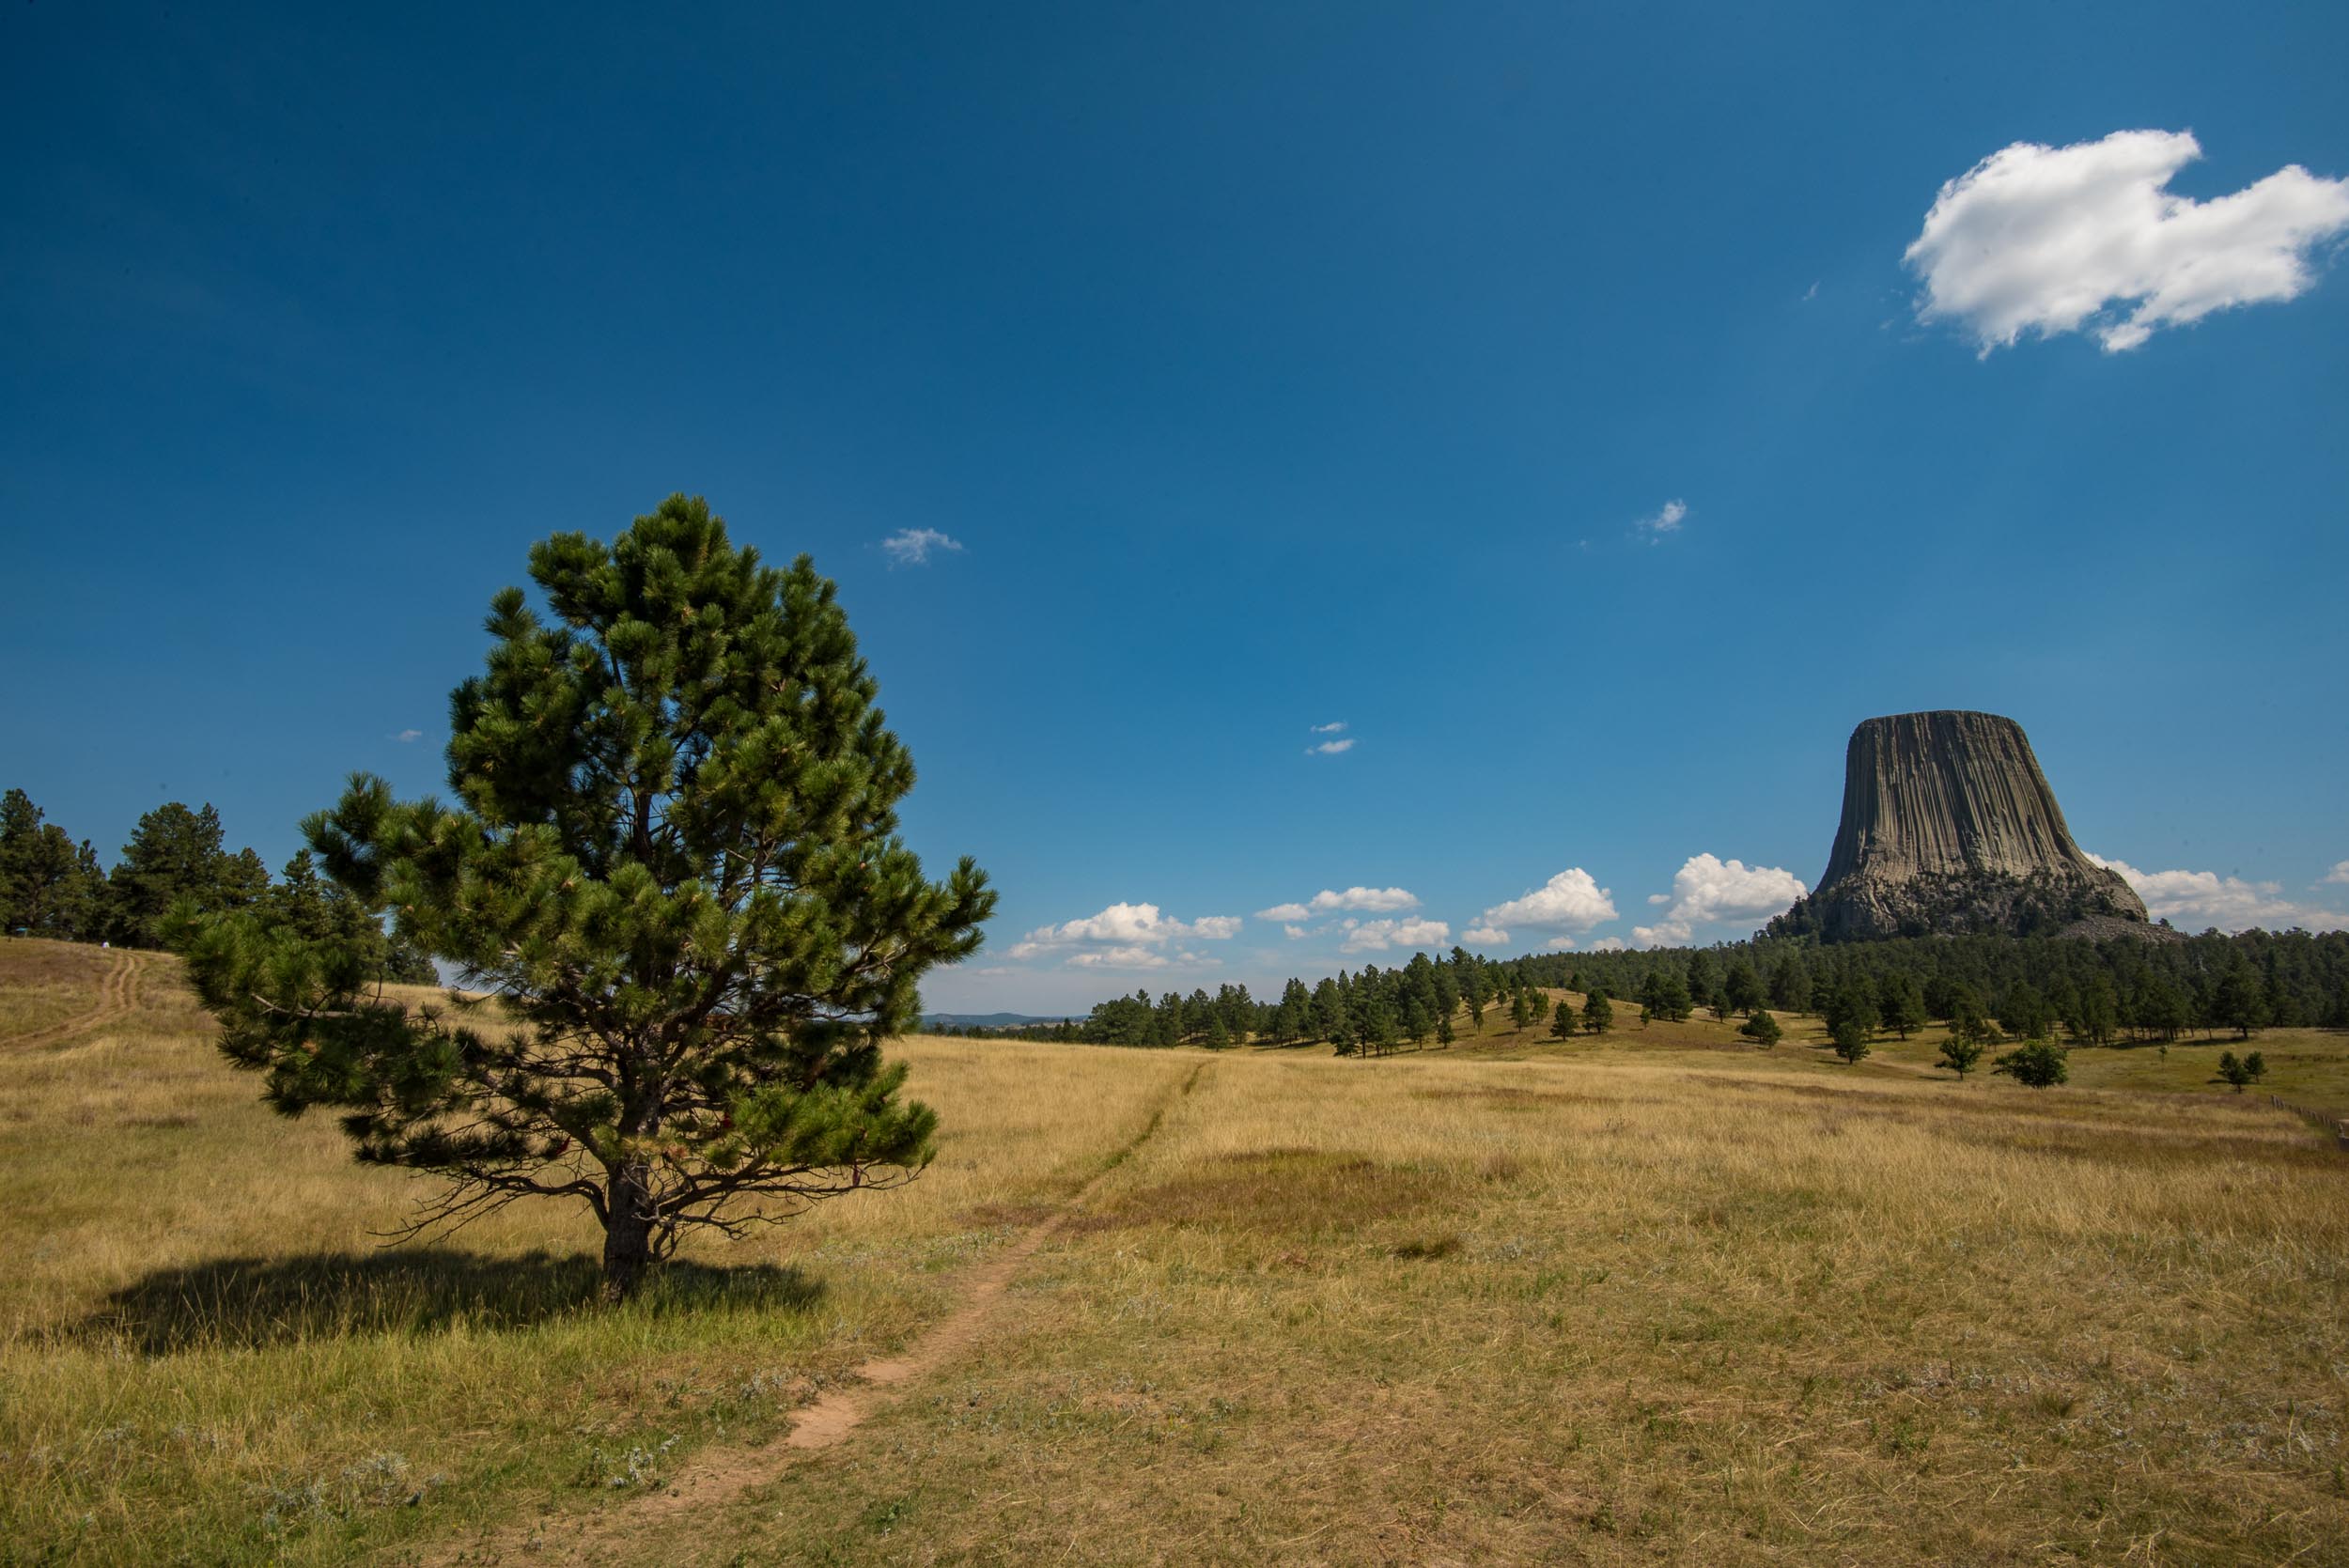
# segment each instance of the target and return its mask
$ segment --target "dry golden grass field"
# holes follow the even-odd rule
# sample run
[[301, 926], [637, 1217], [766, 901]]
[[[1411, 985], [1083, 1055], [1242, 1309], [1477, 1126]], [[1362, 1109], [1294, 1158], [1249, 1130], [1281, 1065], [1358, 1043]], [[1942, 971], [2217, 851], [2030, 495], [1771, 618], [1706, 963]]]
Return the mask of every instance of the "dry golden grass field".
[[[1704, 1019], [1566, 1046], [1490, 1030], [1453, 1049], [1356, 1063], [1315, 1051], [1149, 1052], [915, 1038], [901, 1047], [943, 1123], [938, 1164], [904, 1191], [848, 1198], [750, 1244], [704, 1250], [625, 1310], [592, 1306], [592, 1221], [566, 1209], [517, 1210], [433, 1246], [378, 1249], [417, 1191], [412, 1178], [354, 1167], [330, 1120], [282, 1121], [217, 1057], [169, 959], [21, 942], [0, 944], [0, 1553], [6, 1562], [766, 1563], [2337, 1563], [2349, 1560], [2349, 1159], [2302, 1119], [2207, 1083], [2219, 1045], [2074, 1052], [2075, 1084], [2045, 1092], [1931, 1073], [1922, 1038], [1848, 1068], [1811, 1045], [1811, 1019], [1767, 1053]], [[2349, 1039], [2314, 1033], [2263, 1037], [2280, 1094], [2340, 1104]], [[810, 1408], [839, 1427], [830, 1447], [796, 1447], [786, 1435]]]

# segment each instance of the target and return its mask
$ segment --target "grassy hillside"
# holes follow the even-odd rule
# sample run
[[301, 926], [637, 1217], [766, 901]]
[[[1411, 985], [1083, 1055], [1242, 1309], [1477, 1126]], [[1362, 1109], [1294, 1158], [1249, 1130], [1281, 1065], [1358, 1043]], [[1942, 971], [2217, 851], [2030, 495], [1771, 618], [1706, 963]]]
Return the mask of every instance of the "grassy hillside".
[[[707, 1250], [626, 1311], [591, 1308], [590, 1223], [557, 1208], [513, 1213], [430, 1248], [378, 1251], [370, 1236], [403, 1215], [410, 1180], [350, 1166], [331, 1124], [275, 1119], [213, 1054], [166, 961], [0, 943], [0, 1561], [1097, 1561], [2315, 1562], [2349, 1559], [2349, 1162], [2294, 1117], [2194, 1081], [2194, 1050], [2077, 1053], [2077, 1085], [2047, 1092], [1929, 1074], [1929, 1044], [1890, 1045], [1856, 1069], [1791, 1039], [1764, 1054], [1706, 1019], [1563, 1047], [1493, 1029], [1445, 1050], [1359, 1063], [1299, 1051], [1135, 1052], [999, 1042], [907, 1041], [916, 1088], [945, 1118], [940, 1164], [905, 1192], [845, 1199], [753, 1244]], [[912, 1347], [919, 1354], [836, 1446], [802, 1452], [778, 1442], [798, 1408], [862, 1385], [857, 1368]], [[2343, 1041], [2260, 1042], [2314, 1086], [2337, 1080]], [[1001, 1296], [972, 1290], [992, 1261]]]

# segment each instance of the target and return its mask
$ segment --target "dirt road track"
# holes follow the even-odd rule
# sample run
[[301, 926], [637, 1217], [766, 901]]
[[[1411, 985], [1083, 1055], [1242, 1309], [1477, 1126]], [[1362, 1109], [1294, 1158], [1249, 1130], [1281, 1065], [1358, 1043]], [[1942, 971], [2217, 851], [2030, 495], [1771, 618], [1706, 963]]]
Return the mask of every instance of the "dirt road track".
[[567, 1518], [555, 1516], [420, 1559], [396, 1556], [394, 1560], [428, 1562], [437, 1568], [524, 1561], [538, 1564], [630, 1560], [624, 1543], [678, 1515], [700, 1515], [777, 1475], [794, 1452], [824, 1449], [841, 1441], [887, 1402], [893, 1390], [949, 1362], [982, 1336], [1004, 1290], [1040, 1248], [1080, 1214], [1113, 1172], [1151, 1140], [1168, 1110], [1192, 1091], [1209, 1063], [1201, 1063], [1161, 1098], [1141, 1131], [1120, 1147], [1065, 1203], [992, 1258], [962, 1277], [957, 1306], [899, 1356], [869, 1361], [856, 1369], [853, 1381], [801, 1410], [779, 1443], [708, 1452], [666, 1487], [603, 1514]]
[[127, 949], [114, 949], [108, 953], [113, 964], [100, 986], [96, 1006], [86, 1012], [46, 1028], [0, 1039], [0, 1048], [9, 1049], [45, 1047], [123, 1019], [137, 1010], [140, 1001], [138, 984], [141, 974], [153, 960], [154, 955]]

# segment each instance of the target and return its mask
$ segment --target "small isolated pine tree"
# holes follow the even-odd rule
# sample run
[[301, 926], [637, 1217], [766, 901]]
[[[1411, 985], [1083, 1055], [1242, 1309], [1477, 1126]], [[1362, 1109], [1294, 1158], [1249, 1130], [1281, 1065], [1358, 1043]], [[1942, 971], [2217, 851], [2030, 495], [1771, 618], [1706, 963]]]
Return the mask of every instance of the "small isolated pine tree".
[[1772, 1048], [1782, 1038], [1783, 1029], [1767, 1010], [1757, 1009], [1738, 1030], [1741, 1034], [1752, 1039], [1765, 1049]]
[[1854, 1016], [1846, 1016], [1838, 1019], [1831, 1028], [1831, 1038], [1835, 1053], [1849, 1064], [1855, 1064], [1872, 1053], [1869, 1039], [1870, 1031]]
[[2254, 1078], [2248, 1061], [2239, 1059], [2231, 1050], [2222, 1052], [2217, 1064], [2217, 1075], [2220, 1079], [2231, 1085], [2236, 1094], [2242, 1094]]
[[1578, 1032], [1579, 1025], [1575, 1010], [1570, 1001], [1562, 996], [1556, 1004], [1551, 1022], [1550, 1032], [1553, 1038], [1571, 1039]]
[[1994, 1071], [2012, 1077], [2028, 1087], [2040, 1089], [2067, 1082], [2068, 1067], [2063, 1049], [2048, 1041], [2035, 1038], [1997, 1058]]
[[2266, 1065], [2262, 1052], [2254, 1050], [2248, 1053], [2244, 1060], [2244, 1066], [2251, 1080], [2255, 1082], [2264, 1079], [2266, 1072]]
[[462, 1002], [411, 1011], [376, 992], [358, 944], [251, 910], [191, 922], [188, 971], [233, 1063], [264, 1074], [266, 1100], [284, 1113], [335, 1109], [361, 1161], [433, 1172], [447, 1185], [414, 1228], [459, 1223], [522, 1198], [553, 1197], [585, 1206], [604, 1230], [604, 1297], [617, 1301], [695, 1228], [735, 1234], [835, 1195], [909, 1181], [931, 1157], [935, 1114], [898, 1096], [907, 1070], [882, 1061], [881, 1045], [915, 1020], [921, 974], [973, 952], [995, 898], [970, 860], [935, 883], [896, 835], [895, 804], [914, 783], [911, 758], [887, 727], [834, 589], [804, 557], [782, 571], [735, 545], [706, 504], [676, 495], [608, 544], [567, 533], [533, 547], [529, 567], [549, 614], [543, 617], [517, 586], [492, 599], [487, 669], [456, 689], [447, 757], [451, 800], [397, 801], [383, 781], [362, 776], [303, 830], [321, 873], [371, 917], [389, 910], [398, 938], [450, 967], [465, 988], [498, 992], [506, 1017], [479, 1022]]
[[1613, 1020], [1613, 1008], [1604, 988], [1594, 986], [1588, 994], [1582, 1012], [1583, 1024], [1587, 1032], [1595, 1035], [1604, 1034], [1611, 1028]]
[[1953, 1034], [1942, 1042], [1939, 1050], [1939, 1060], [1941, 1064], [1949, 1067], [1962, 1079], [1977, 1065], [1984, 1050], [1984, 1046], [1976, 1040]]

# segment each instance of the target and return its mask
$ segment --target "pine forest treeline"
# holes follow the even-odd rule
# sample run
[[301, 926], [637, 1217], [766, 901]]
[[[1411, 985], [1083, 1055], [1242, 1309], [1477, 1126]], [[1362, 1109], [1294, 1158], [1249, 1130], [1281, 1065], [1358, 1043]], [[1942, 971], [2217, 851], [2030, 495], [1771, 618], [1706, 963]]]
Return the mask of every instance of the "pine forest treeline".
[[[1494, 961], [1455, 946], [1448, 955], [1286, 983], [1277, 997], [1255, 998], [1244, 985], [1114, 997], [1065, 1023], [945, 1032], [1135, 1047], [1328, 1044], [1343, 1054], [1375, 1055], [1482, 1032], [1496, 1011], [1517, 1027], [1556, 1027], [1553, 990], [1604, 999], [1595, 1016], [1575, 1015], [1582, 1032], [1647, 1016], [1681, 1019], [1701, 1009], [1750, 1018], [1756, 1011], [1817, 1014], [1847, 1033], [1906, 1032], [1928, 1021], [1993, 1021], [2006, 1038], [2066, 1036], [2077, 1043], [2173, 1039], [2194, 1030], [2248, 1037], [2267, 1027], [2349, 1028], [2349, 933], [2249, 932], [2165, 939], [1975, 936], [1823, 945], [1804, 938], [1767, 937], [1708, 948], [1538, 955]], [[169, 801], [146, 814], [112, 867], [103, 867], [90, 840], [76, 842], [17, 788], [0, 798], [0, 932], [137, 947], [161, 947], [166, 915], [180, 905], [209, 914], [267, 905], [313, 929], [362, 928], [367, 917], [299, 853], [273, 878], [252, 849], [227, 850], [218, 811]], [[382, 938], [385, 978], [428, 985], [435, 977], [428, 962]]]
[[1116, 997], [1065, 1023], [961, 1032], [1133, 1047], [1331, 1044], [1340, 1054], [1374, 1054], [1481, 1032], [1496, 1008], [1518, 1029], [1555, 1017], [1552, 991], [1568, 990], [1597, 1003], [1609, 1028], [1644, 1017], [1679, 1019], [1703, 1009], [1723, 1019], [1767, 1012], [1820, 1014], [1840, 1038], [1907, 1032], [1933, 1019], [2015, 1040], [2066, 1038], [2080, 1045], [2175, 1039], [2194, 1030], [2248, 1037], [2268, 1027], [2349, 1028], [2349, 933], [2249, 932], [2167, 939], [1983, 936], [1913, 939], [1829, 946], [1766, 936], [1717, 947], [1532, 955], [1495, 961], [1455, 947], [1441, 958], [1420, 954], [1400, 967], [1343, 971], [1312, 985], [1290, 978], [1277, 999], [1257, 999], [1242, 985]]
[[166, 802], [143, 815], [112, 868], [102, 868], [91, 840], [75, 842], [19, 788], [9, 788], [0, 800], [0, 933], [139, 948], [162, 948], [165, 924], [175, 909], [209, 916], [256, 908], [279, 915], [311, 937], [346, 932], [376, 951], [381, 978], [397, 983], [433, 984], [437, 975], [428, 960], [386, 937], [363, 908], [319, 874], [307, 848], [295, 854], [274, 879], [253, 849], [227, 850], [220, 815], [210, 802], [193, 810], [180, 801]]

